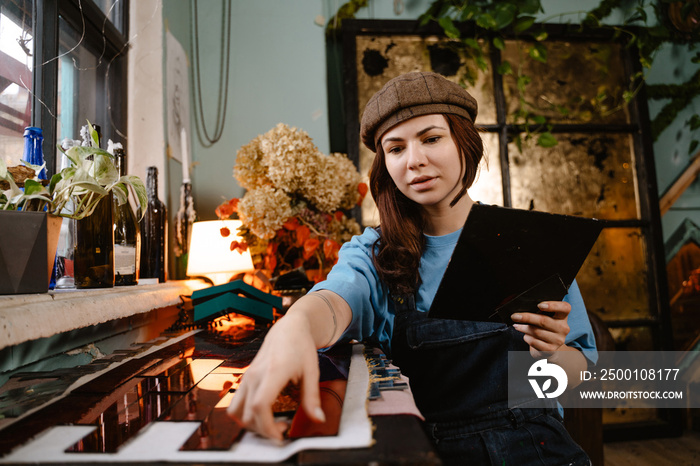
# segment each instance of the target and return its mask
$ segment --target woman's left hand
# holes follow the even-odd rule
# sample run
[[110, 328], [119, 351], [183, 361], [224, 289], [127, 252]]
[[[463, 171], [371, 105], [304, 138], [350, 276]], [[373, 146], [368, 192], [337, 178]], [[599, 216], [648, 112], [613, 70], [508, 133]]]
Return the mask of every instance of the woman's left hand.
[[558, 301], [547, 301], [539, 304], [538, 308], [545, 313], [540, 314], [524, 312], [514, 314], [510, 317], [515, 322], [514, 328], [524, 334], [524, 341], [529, 345], [531, 355], [535, 358], [549, 357], [556, 351], [565, 346], [565, 340], [570, 330], [568, 323], [568, 316], [571, 310], [570, 303]]

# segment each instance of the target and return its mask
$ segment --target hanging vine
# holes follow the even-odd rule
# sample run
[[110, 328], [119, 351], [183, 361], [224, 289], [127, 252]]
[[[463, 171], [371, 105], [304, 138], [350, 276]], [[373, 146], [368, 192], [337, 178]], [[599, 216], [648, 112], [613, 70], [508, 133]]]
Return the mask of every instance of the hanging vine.
[[[649, 69], [660, 47], [665, 43], [685, 43], [693, 50], [697, 46], [700, 30], [697, 21], [700, 16], [700, 0], [659, 0], [651, 3], [639, 0], [622, 25], [607, 25], [603, 22], [616, 10], [631, 2], [622, 0], [603, 0], [593, 10], [567, 14], [561, 14], [536, 22], [536, 16], [545, 13], [540, 0], [434, 0], [419, 19], [419, 24], [437, 23], [452, 45], [470, 63], [474, 63], [475, 69], [468, 68], [460, 78], [463, 85], [474, 84], [477, 70], [482, 72], [488, 69], [487, 47], [492, 46], [501, 51], [505, 50], [505, 35], [514, 36], [526, 44], [524, 54], [527, 59], [547, 63], [547, 49], [544, 44], [547, 34], [541, 24], [556, 18], [575, 18], [572, 22], [583, 30], [590, 28], [611, 28], [616, 39], [623, 38], [628, 46], [634, 46], [639, 52], [639, 58], [642, 69]], [[557, 141], [550, 131], [551, 127], [535, 106], [525, 98], [525, 91], [533, 78], [522, 72], [522, 67], [503, 60], [496, 71], [500, 74], [512, 76], [515, 81], [519, 104], [511, 116], [527, 139], [536, 137], [538, 145], [546, 147], [555, 145]], [[649, 99], [672, 99], [651, 122], [654, 140], [700, 92], [700, 78], [697, 73], [686, 82], [673, 85], [645, 85]], [[630, 77], [628, 88], [621, 90], [617, 104], [613, 106], [602, 103], [613, 97], [604, 93], [587, 97], [598, 104], [595, 108], [603, 117], [619, 110], [632, 100], [645, 83], [644, 71]], [[368, 5], [366, 0], [352, 0], [340, 8], [335, 18], [329, 22], [327, 31], [330, 35], [340, 23], [339, 19], [353, 18], [358, 10]], [[651, 27], [648, 12], [649, 8], [654, 11], [656, 22]], [[553, 109], [566, 116], [572, 109], [558, 107]], [[687, 123], [692, 128], [700, 118], [695, 114]], [[470, 34], [465, 33], [464, 23], [473, 23], [477, 28], [469, 28]], [[691, 151], [699, 144], [696, 140], [691, 143]], [[516, 139], [519, 146], [522, 140]]]

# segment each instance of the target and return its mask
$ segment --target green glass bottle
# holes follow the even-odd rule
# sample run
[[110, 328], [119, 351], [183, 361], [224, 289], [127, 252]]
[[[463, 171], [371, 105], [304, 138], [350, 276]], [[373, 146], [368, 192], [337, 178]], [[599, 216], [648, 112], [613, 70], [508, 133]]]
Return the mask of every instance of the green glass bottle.
[[142, 243], [141, 247], [140, 278], [157, 278], [160, 284], [167, 280], [167, 211], [165, 205], [158, 197], [158, 171], [156, 166], [148, 167], [146, 184], [148, 201], [143, 217], [139, 208], [140, 227]]
[[[115, 196], [113, 203], [114, 233], [115, 279], [115, 286], [129, 286], [138, 284], [141, 240], [140, 229], [134, 212], [129, 201], [120, 206]], [[127, 163], [124, 149], [118, 148], [114, 150], [115, 164], [121, 176], [125, 176]]]
[[[100, 200], [92, 214], [76, 222], [75, 237], [74, 266], [75, 286], [80, 289], [91, 288], [106, 288], [113, 287], [115, 281], [114, 262], [113, 200], [111, 192]], [[101, 136], [99, 126], [93, 126], [97, 132]]]

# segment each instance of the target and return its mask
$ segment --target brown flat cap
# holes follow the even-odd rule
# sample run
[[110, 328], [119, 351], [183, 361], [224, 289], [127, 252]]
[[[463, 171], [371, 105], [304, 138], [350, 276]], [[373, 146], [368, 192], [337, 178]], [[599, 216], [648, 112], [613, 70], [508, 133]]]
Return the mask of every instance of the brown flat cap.
[[439, 74], [431, 72], [411, 72], [399, 76], [387, 82], [368, 102], [362, 116], [360, 133], [362, 141], [371, 150], [376, 152], [376, 144], [382, 135], [392, 127], [406, 120], [421, 115], [446, 113], [460, 115], [468, 119], [473, 123], [476, 118], [478, 106], [476, 100], [461, 86], [448, 80]]

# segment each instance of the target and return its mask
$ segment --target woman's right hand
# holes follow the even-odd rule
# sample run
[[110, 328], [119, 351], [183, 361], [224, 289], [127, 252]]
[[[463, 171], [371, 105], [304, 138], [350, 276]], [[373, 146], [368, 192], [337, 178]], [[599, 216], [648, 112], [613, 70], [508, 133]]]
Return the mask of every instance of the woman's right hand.
[[[290, 381], [300, 385], [301, 395], [300, 406], [311, 419], [317, 422], [325, 422], [325, 416], [321, 408], [319, 389], [319, 370], [317, 350], [329, 341], [334, 343], [350, 322], [351, 314], [349, 307], [338, 295], [323, 291], [326, 300], [321, 300], [312, 293], [301, 299], [279, 320], [270, 329], [260, 349], [243, 376], [227, 412], [231, 417], [243, 427], [266, 437], [282, 441], [287, 425], [287, 421], [275, 421], [272, 407], [280, 393]], [[333, 302], [334, 317], [325, 301]]]

